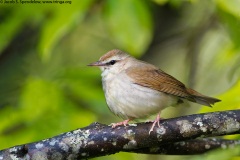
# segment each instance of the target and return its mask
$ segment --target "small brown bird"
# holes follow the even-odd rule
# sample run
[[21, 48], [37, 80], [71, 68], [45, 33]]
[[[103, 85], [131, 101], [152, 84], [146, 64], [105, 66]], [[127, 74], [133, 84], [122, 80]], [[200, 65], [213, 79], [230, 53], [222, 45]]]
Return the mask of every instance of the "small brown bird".
[[211, 105], [221, 100], [203, 95], [192, 89], [186, 87], [183, 83], [151, 64], [138, 60], [127, 54], [117, 49], [115, 49], [108, 52], [101, 57], [99, 61], [89, 64], [89, 66], [97, 66], [101, 69], [102, 73], [102, 80], [103, 88], [105, 95], [106, 101], [109, 108], [114, 114], [126, 120], [122, 122], [116, 123], [112, 125], [113, 128], [120, 125], [126, 125], [130, 120], [147, 117], [152, 114], [159, 113], [154, 121], [152, 126], [150, 129], [149, 134], [152, 132], [157, 122], [159, 127], [160, 114], [161, 110], [169, 106], [173, 106], [183, 102], [183, 100], [188, 100], [200, 104], [211, 107]]

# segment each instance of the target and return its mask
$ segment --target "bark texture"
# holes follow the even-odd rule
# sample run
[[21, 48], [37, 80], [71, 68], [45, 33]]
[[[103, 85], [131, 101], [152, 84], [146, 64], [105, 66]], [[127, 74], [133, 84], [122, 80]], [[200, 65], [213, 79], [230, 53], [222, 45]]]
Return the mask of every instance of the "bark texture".
[[[151, 122], [132, 124], [113, 128], [104, 124], [94, 123], [86, 127], [58, 135], [54, 137], [37, 142], [16, 146], [0, 151], [0, 160], [37, 159], [59, 160], [64, 159], [84, 159], [113, 154], [121, 151], [126, 152], [131, 152], [149, 154], [187, 155], [198, 154], [203, 153], [216, 148], [225, 148], [229, 146], [232, 147], [239, 144], [240, 140], [208, 139], [203, 137], [212, 137], [216, 136], [236, 134], [240, 133], [240, 110], [231, 110], [233, 111], [216, 112], [201, 114], [197, 114], [169, 119], [160, 120], [160, 127], [155, 127], [153, 132], [149, 136], [149, 130], [152, 124]], [[199, 137], [204, 139], [195, 139]]]

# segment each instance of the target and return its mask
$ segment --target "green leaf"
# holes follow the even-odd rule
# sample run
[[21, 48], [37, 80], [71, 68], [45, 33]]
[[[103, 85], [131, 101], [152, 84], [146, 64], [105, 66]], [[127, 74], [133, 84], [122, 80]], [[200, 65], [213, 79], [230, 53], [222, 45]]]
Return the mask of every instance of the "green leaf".
[[126, 51], [138, 57], [145, 52], [149, 45], [152, 39], [153, 33], [153, 24], [151, 14], [149, 10], [148, 6], [145, 2], [147, 1], [131, 0], [105, 0], [104, 17], [107, 25], [109, 29], [110, 35], [113, 41], [117, 46], [117, 47]]
[[[15, 4], [13, 7], [9, 7], [8, 5], [0, 5], [0, 16], [3, 17], [1, 16], [5, 17], [1, 20], [0, 27], [0, 31], [5, 34], [1, 34], [0, 37], [0, 54], [2, 53], [1, 51], [5, 49], [7, 46], [12, 40], [16, 35], [22, 28], [25, 22], [29, 16], [24, 11], [22, 7], [18, 6], [16, 8]], [[22, 18], [19, 18], [20, 17]]]
[[72, 22], [78, 22], [75, 20], [81, 21], [83, 18], [87, 10], [90, 6], [94, 0], [83, 0], [79, 1], [72, 1], [72, 4], [55, 4], [53, 9], [53, 6], [50, 11], [50, 16], [46, 21], [44, 26], [43, 27], [41, 36], [38, 48], [39, 48], [41, 58], [45, 61], [50, 59], [51, 54], [52, 50], [55, 45], [59, 40], [61, 38], [66, 34], [69, 29], [71, 29], [74, 23]]
[[63, 98], [59, 89], [53, 82], [49, 82], [45, 80], [36, 78], [29, 78], [27, 81], [25, 86], [21, 95], [20, 104], [21, 109], [26, 111], [25, 114], [25, 120], [29, 120], [34, 121], [32, 120], [37, 119], [46, 113], [55, 112], [61, 106], [63, 102], [62, 100]]
[[235, 46], [238, 48], [240, 48], [240, 28], [240, 14], [239, 10], [240, 2], [239, 0], [233, 0], [229, 1], [221, 0], [217, 0], [216, 3], [219, 10], [219, 13], [220, 17], [224, 23], [224, 24], [229, 31], [229, 34], [234, 42]]
[[218, 6], [219, 7], [224, 10], [224, 11], [229, 13], [235, 16], [236, 17], [240, 18], [239, 10], [240, 2], [239, 0], [233, 0], [229, 1], [223, 0], [216, 0], [216, 3]]
[[[78, 102], [78, 103], [82, 103], [87, 107], [92, 110], [96, 111], [98, 113], [105, 113], [108, 109], [105, 102], [104, 93], [100, 84], [100, 74], [98, 70], [93, 70], [89, 69], [84, 71], [84, 73], [82, 69], [76, 68], [66, 68], [62, 73], [60, 77], [61, 78], [61, 82], [65, 84], [65, 88], [67, 88], [67, 89], [64, 94], [68, 94], [68, 98]], [[97, 76], [98, 78], [95, 77]]]

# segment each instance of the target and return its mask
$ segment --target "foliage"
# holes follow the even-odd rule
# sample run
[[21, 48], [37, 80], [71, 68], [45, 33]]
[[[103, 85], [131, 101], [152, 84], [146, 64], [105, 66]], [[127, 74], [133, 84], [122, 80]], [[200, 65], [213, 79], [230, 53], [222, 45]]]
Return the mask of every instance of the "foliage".
[[[0, 15], [1, 19], [0, 26], [0, 116], [0, 149], [53, 136], [60, 133], [85, 126], [92, 122], [110, 123], [118, 120], [108, 110], [101, 87], [100, 76], [100, 71], [94, 68], [85, 67], [89, 63], [95, 61], [104, 53], [110, 49], [117, 48], [124, 50], [137, 57], [141, 57], [145, 60], [155, 64], [191, 87], [207, 95], [215, 95], [223, 101], [212, 108], [201, 107], [200, 112], [216, 111], [240, 108], [239, 92], [240, 86], [240, 53], [240, 35], [240, 16], [239, 12], [240, 0], [222, 0], [203, 1], [197, 0], [186, 1], [170, 0], [104, 0], [100, 1], [92, 0], [72, 0], [70, 5], [66, 3], [60, 4], [8, 4], [0, 3]], [[178, 115], [195, 113], [200, 108], [194, 107], [187, 107], [171, 108], [165, 110], [162, 116], [171, 117]], [[137, 155], [126, 153], [112, 155], [103, 159], [126, 159], [149, 158], [149, 156]], [[230, 158], [234, 156], [227, 149], [225, 152]], [[217, 151], [208, 155], [216, 156], [222, 151]], [[176, 159], [170, 156], [164, 159]], [[160, 156], [152, 156], [151, 158], [156, 158]], [[196, 159], [201, 157], [192, 157]]]

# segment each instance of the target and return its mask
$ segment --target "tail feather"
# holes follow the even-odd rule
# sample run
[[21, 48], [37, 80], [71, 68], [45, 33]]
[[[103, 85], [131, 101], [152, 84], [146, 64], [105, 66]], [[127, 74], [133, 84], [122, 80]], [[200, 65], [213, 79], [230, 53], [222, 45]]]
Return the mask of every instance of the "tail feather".
[[220, 102], [221, 100], [215, 98], [204, 96], [205, 97], [194, 96], [194, 98], [196, 102], [197, 103], [207, 106], [212, 107], [213, 104], [217, 102]]
[[217, 102], [218, 102], [222, 101], [216, 98], [205, 96], [192, 89], [187, 89], [188, 93], [192, 96], [191, 97], [189, 100], [193, 102], [201, 104], [207, 106], [212, 107], [213, 104]]

